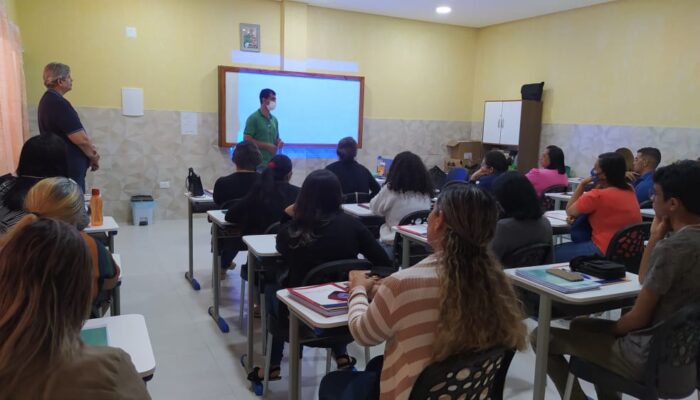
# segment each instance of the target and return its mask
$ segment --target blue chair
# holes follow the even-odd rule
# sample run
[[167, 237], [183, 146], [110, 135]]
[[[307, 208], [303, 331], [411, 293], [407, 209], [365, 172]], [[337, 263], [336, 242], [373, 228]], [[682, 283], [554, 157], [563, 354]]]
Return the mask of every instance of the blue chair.
[[468, 175], [468, 173], [466, 169], [461, 167], [456, 167], [449, 171], [447, 175], [446, 182], [455, 181], [465, 181]]

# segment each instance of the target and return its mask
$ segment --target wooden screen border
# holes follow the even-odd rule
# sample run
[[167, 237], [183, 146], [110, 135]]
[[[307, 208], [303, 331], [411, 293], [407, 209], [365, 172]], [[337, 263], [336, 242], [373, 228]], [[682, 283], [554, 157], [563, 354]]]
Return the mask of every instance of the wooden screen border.
[[[291, 71], [284, 71], [260, 69], [225, 66], [218, 66], [218, 110], [219, 138], [218, 143], [219, 147], [234, 147], [238, 142], [226, 142], [226, 93], [225, 76], [227, 72], [242, 72], [262, 74], [292, 76], [314, 78], [358, 81], [360, 84], [360, 92], [358, 122], [358, 147], [362, 149], [363, 125], [364, 91], [364, 77], [360, 76], [350, 76], [315, 73], [310, 73]], [[295, 143], [293, 144], [285, 144], [285, 147], [294, 148], [335, 148], [337, 144], [303, 144]]]

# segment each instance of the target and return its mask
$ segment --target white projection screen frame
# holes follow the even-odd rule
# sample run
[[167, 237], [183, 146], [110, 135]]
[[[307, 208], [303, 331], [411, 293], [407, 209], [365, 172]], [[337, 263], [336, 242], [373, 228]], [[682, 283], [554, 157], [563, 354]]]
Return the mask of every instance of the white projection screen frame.
[[339, 139], [348, 136], [354, 137], [362, 147], [364, 85], [364, 77], [256, 69], [225, 66], [218, 66], [219, 147], [231, 147], [241, 140], [247, 117], [259, 108], [259, 91], [265, 88], [273, 89], [278, 94], [277, 107], [273, 113], [278, 119], [280, 136], [286, 147], [334, 148]]

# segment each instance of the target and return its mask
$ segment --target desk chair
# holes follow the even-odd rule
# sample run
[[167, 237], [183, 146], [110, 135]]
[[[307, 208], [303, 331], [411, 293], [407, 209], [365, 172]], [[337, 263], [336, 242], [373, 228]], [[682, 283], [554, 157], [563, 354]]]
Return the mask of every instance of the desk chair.
[[554, 210], [555, 200], [545, 195], [548, 193], [566, 193], [567, 189], [567, 185], [553, 185], [544, 189], [540, 198], [541, 207], [543, 211], [550, 211]]
[[646, 364], [642, 382], [636, 382], [623, 377], [603, 367], [576, 356], [571, 357], [568, 378], [564, 398], [566, 400], [570, 399], [574, 379], [579, 378], [598, 385], [645, 400], [655, 400], [661, 397], [675, 399], [689, 397], [697, 388], [697, 354], [700, 341], [700, 302], [686, 306], [666, 320], [646, 329], [634, 332], [638, 334], [647, 334], [651, 336], [648, 360]]
[[641, 260], [645, 247], [644, 242], [649, 240], [651, 223], [649, 222], [628, 225], [617, 232], [610, 241], [605, 257], [610, 260], [626, 266], [627, 271], [637, 274], [640, 266]]
[[370, 193], [356, 192], [348, 193], [343, 194], [342, 203], [345, 204], [349, 204], [368, 203], [371, 199]]
[[[347, 259], [324, 263], [314, 268], [306, 274], [301, 286], [306, 286], [334, 282], [347, 281], [349, 272], [353, 270], [369, 270], [373, 269], [373, 264], [367, 260], [361, 259]], [[326, 348], [326, 373], [330, 372], [331, 358], [330, 346], [337, 344], [348, 344], [353, 342], [354, 340], [347, 327], [342, 327], [324, 330], [312, 329], [300, 323], [300, 342], [305, 346], [316, 348]], [[289, 329], [288, 312], [281, 302], [277, 315], [268, 314], [265, 329], [267, 342], [271, 342], [274, 336], [281, 337], [288, 341]], [[269, 378], [269, 369], [271, 354], [269, 346], [264, 351], [265, 357], [264, 370], [264, 388], [261, 393], [267, 392]], [[369, 363], [369, 348], [365, 346], [365, 362]]]
[[409, 400], [482, 399], [502, 400], [505, 380], [509, 366], [514, 355], [514, 350], [498, 348], [474, 354], [459, 354], [451, 356], [442, 361], [431, 364], [422, 371], [414, 384], [410, 394]]
[[[433, 252], [428, 246], [410, 242], [410, 260], [409, 265], [412, 266], [419, 262]], [[427, 223], [427, 220], [430, 210], [421, 210], [419, 211], [413, 212], [403, 217], [400, 221], [398, 225], [415, 225]], [[397, 232], [394, 239], [394, 263], [397, 268], [401, 265], [401, 261], [403, 245], [403, 241], [400, 235]]]

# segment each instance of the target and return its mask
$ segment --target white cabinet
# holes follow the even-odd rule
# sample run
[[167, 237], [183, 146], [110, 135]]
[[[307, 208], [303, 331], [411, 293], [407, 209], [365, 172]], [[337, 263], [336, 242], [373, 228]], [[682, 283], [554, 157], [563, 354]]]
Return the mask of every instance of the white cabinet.
[[485, 151], [495, 148], [517, 153], [517, 169], [523, 173], [537, 166], [539, 157], [539, 144], [541, 131], [542, 109], [542, 103], [538, 101], [526, 100], [516, 100], [512, 101], [485, 101], [484, 112], [483, 142]]

